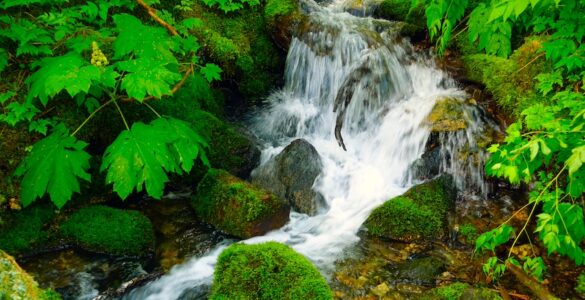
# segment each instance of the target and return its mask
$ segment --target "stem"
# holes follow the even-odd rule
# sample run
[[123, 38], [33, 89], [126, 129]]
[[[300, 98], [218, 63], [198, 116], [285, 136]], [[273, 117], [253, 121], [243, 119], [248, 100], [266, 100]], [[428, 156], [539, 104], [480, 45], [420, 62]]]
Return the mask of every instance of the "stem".
[[120, 115], [127, 130], [130, 130], [129, 126], [122, 111], [120, 107], [115, 99], [112, 99], [112, 100], [116, 107]]
[[164, 27], [174, 36], [178, 35], [178, 33], [176, 29], [172, 26], [157, 16], [157, 11], [142, 0], [136, 0], [137, 3], [146, 9], [149, 15], [157, 22]]
[[145, 102], [142, 103], [149, 108], [158, 118], [161, 118], [162, 117], [152, 106]]
[[112, 99], [103, 104], [91, 113], [79, 126], [71, 135], [71, 136], [75, 136], [81, 128], [85, 126], [97, 113], [105, 107], [115, 101]]

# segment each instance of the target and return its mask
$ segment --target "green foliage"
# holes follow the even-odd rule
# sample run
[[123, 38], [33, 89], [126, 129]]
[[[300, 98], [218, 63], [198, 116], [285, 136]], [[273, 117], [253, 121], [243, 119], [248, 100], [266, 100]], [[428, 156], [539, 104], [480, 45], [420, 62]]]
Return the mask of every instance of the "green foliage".
[[581, 296], [585, 296], [585, 272], [582, 272], [578, 277], [576, 286], [575, 287], [575, 291], [581, 295]]
[[145, 187], [149, 195], [157, 199], [161, 199], [164, 189], [164, 184], [168, 181], [167, 172], [176, 173], [188, 172], [192, 169], [195, 159], [199, 156], [205, 164], [209, 164], [206, 157], [201, 150], [207, 146], [205, 140], [191, 129], [187, 123], [173, 118], [159, 118], [148, 125], [138, 122], [133, 125], [131, 129], [123, 131], [105, 152], [101, 170], [107, 170], [106, 184], [113, 183], [115, 192], [124, 200], [135, 188], [138, 193]]
[[[115, 190], [124, 199], [134, 190], [141, 191], [144, 185], [151, 196], [160, 198], [167, 178], [166, 173], [190, 172], [198, 156], [206, 163], [204, 151], [208, 144], [190, 126], [175, 119], [163, 118], [153, 110], [158, 119], [146, 125], [142, 123], [128, 124], [123, 111], [126, 102], [137, 102], [153, 108], [145, 102], [174, 94], [184, 81], [203, 75], [209, 82], [220, 79], [221, 69], [212, 63], [201, 63], [197, 55], [200, 45], [188, 30], [202, 26], [200, 20], [190, 17], [178, 23], [167, 11], [159, 11], [159, 16], [177, 30], [170, 30], [154, 22], [152, 18], [139, 19], [133, 15], [146, 15], [135, 1], [125, 0], [106, 2], [87, 1], [82, 3], [65, 1], [17, 0], [3, 2], [0, 20], [0, 71], [23, 69], [19, 76], [10, 76], [10, 86], [0, 96], [0, 121], [13, 126], [26, 123], [29, 129], [49, 136], [37, 142], [15, 174], [23, 177], [21, 199], [25, 206], [47, 193], [55, 205], [60, 208], [80, 189], [79, 179], [90, 181], [89, 166], [90, 155], [82, 150], [88, 145], [74, 137], [95, 115], [103, 111], [106, 106], [114, 104], [126, 128], [106, 152], [102, 170], [107, 171], [108, 183], [114, 183]], [[63, 124], [70, 121], [50, 112], [54, 108], [69, 105], [72, 101], [89, 112], [80, 126], [70, 134]], [[189, 2], [184, 0], [179, 8], [183, 9]], [[141, 120], [151, 121], [151, 117], [142, 116]]]
[[439, 299], [451, 300], [455, 300], [460, 298], [464, 291], [470, 287], [468, 284], [459, 282], [455, 282], [457, 283], [449, 284], [450, 285], [440, 287], [436, 289], [436, 294], [441, 298]]
[[416, 9], [423, 2], [426, 4], [425, 13], [427, 20], [427, 25], [431, 39], [435, 39], [438, 53], [442, 55], [451, 37], [453, 29], [465, 14], [465, 11], [469, 3], [468, 0], [460, 0], [456, 1], [452, 0], [413, 0], [412, 9]]
[[83, 150], [88, 144], [77, 140], [63, 127], [58, 127], [52, 134], [45, 138], [34, 144], [30, 153], [21, 163], [15, 172], [15, 175], [19, 176], [23, 175], [22, 186], [21, 201], [25, 207], [32, 203], [35, 199], [44, 196], [47, 192], [55, 205], [60, 208], [70, 199], [73, 193], [80, 192], [80, 186], [79, 179], [90, 181], [90, 175], [87, 171], [89, 167], [90, 155]]
[[50, 224], [55, 214], [52, 207], [42, 206], [32, 206], [10, 215], [0, 229], [0, 248], [12, 255], [22, 254], [42, 246], [48, 242], [50, 238], [50, 231], [47, 225]]
[[155, 237], [153, 228], [149, 219], [137, 211], [125, 210], [116, 209], [104, 206], [89, 206], [81, 209], [72, 214], [60, 227], [60, 232], [62, 236], [87, 250], [99, 253], [105, 253], [115, 255], [126, 255], [137, 256], [152, 252], [154, 248]]
[[244, 4], [248, 4], [250, 6], [254, 6], [260, 4], [260, 0], [203, 0], [203, 1], [206, 5], [210, 7], [214, 7], [216, 6], [220, 9], [225, 13], [229, 13], [230, 12], [239, 10], [243, 8], [244, 8]]
[[478, 234], [478, 230], [473, 224], [468, 223], [461, 225], [459, 228], [459, 234], [464, 238], [466, 243], [469, 243], [476, 240], [476, 238], [480, 235]]
[[227, 248], [220, 254], [215, 271], [210, 299], [333, 299], [332, 293], [326, 281], [308, 259], [297, 253], [288, 246], [273, 242], [251, 245], [235, 244]]

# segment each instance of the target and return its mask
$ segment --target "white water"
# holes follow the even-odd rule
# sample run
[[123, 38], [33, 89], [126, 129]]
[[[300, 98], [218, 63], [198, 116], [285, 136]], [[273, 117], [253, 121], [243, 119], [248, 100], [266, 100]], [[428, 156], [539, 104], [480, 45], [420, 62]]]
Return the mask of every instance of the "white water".
[[[320, 30], [303, 33], [293, 40], [288, 53], [284, 88], [269, 97], [270, 106], [256, 116], [251, 126], [258, 136], [267, 142], [263, 155], [263, 161], [277, 154], [294, 139], [303, 138], [315, 146], [322, 158], [324, 168], [313, 188], [323, 194], [330, 208], [327, 212], [312, 217], [292, 212], [289, 223], [281, 229], [244, 241], [248, 243], [275, 241], [286, 243], [309, 258], [326, 273], [345, 248], [359, 240], [356, 234], [371, 211], [388, 199], [402, 193], [412, 184], [408, 179], [408, 168], [423, 153], [430, 131], [424, 121], [437, 100], [445, 96], [462, 99], [465, 95], [446, 74], [436, 68], [432, 59], [415, 53], [407, 42], [398, 42], [391, 35], [391, 23], [365, 18], [359, 18], [340, 12], [339, 7], [319, 8], [313, 2], [310, 17]], [[203, 257], [195, 258], [173, 269], [169, 274], [129, 295], [128, 299], [176, 299], [188, 289], [211, 283], [215, 263], [219, 254], [227, 245], [223, 244]], [[339, 146], [334, 134], [337, 113], [333, 111], [335, 99], [344, 88], [351, 101], [347, 108], [342, 132], [347, 152]]]

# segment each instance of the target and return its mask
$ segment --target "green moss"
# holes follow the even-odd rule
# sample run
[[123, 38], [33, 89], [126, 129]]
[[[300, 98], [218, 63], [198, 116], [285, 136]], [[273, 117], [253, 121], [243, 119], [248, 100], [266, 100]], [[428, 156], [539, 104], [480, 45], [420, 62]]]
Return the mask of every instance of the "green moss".
[[583, 297], [585, 297], [585, 272], [583, 272], [578, 276], [577, 283], [575, 289], [575, 291], [581, 295]]
[[420, 28], [426, 28], [426, 18], [424, 14], [424, 4], [420, 3], [417, 7], [411, 9], [412, 0], [385, 0], [381, 2], [376, 11], [376, 15], [380, 17], [388, 20], [397, 21], [403, 21], [411, 24], [416, 26]]
[[464, 224], [459, 227], [459, 234], [462, 236], [466, 243], [474, 243], [474, 242], [479, 235], [477, 228], [472, 224], [468, 223]]
[[25, 253], [41, 246], [49, 242], [51, 234], [50, 229], [47, 225], [49, 225], [55, 214], [51, 206], [47, 205], [36, 205], [8, 215], [5, 223], [0, 230], [0, 248], [13, 255]]
[[279, 16], [286, 16], [291, 15], [297, 13], [299, 9], [296, 1], [292, 0], [268, 0], [265, 7], [264, 12], [265, 16], [269, 19], [277, 18], [275, 17]]
[[43, 290], [38, 287], [38, 285], [31, 276], [21, 269], [14, 259], [1, 250], [0, 251], [0, 299], [28, 299], [51, 300], [58, 300], [62, 298], [52, 290]]
[[199, 217], [218, 228], [228, 233], [239, 237], [246, 238], [262, 234], [285, 224], [288, 219], [289, 208], [272, 193], [256, 187], [222, 170], [210, 169], [198, 185], [197, 193], [193, 200], [192, 204]]
[[482, 54], [473, 54], [463, 56], [464, 65], [469, 79], [483, 83], [488, 91], [493, 94], [494, 98], [504, 111], [514, 117], [518, 117], [522, 111], [531, 105], [537, 103], [542, 103], [545, 99], [539, 96], [535, 88], [535, 83], [534, 79], [538, 74], [551, 71], [551, 66], [542, 55], [540, 51], [542, 47], [542, 39], [538, 37], [532, 37], [526, 39], [523, 45], [514, 51], [510, 58], [505, 58]]
[[252, 245], [234, 244], [223, 251], [219, 257], [214, 276], [211, 299], [332, 299], [332, 293], [326, 281], [308, 259], [297, 253], [288, 246], [273, 242]]
[[450, 98], [445, 98], [437, 101], [433, 109], [425, 121], [432, 127], [432, 132], [449, 132], [461, 130], [467, 128], [467, 125], [462, 108], [462, 104], [459, 100]]
[[81, 209], [72, 214], [60, 227], [60, 231], [64, 237], [79, 245], [85, 249], [90, 251], [115, 255], [124, 255], [141, 256], [150, 253], [154, 248], [155, 239], [152, 225], [149, 219], [137, 211], [123, 210], [102, 206], [89, 206]]
[[207, 56], [210, 60], [220, 65], [223, 70], [222, 79], [231, 79], [235, 81], [241, 93], [248, 98], [258, 98], [266, 95], [279, 80], [284, 63], [284, 58], [279, 51], [271, 41], [267, 31], [266, 18], [261, 7], [248, 7], [237, 12], [227, 15], [207, 7], [198, 1], [193, 7], [193, 11], [186, 17], [196, 17], [202, 19], [204, 26], [194, 32], [204, 43]]
[[389, 201], [385, 202], [382, 206], [375, 209], [371, 214], [365, 224], [368, 230], [368, 233], [376, 236], [396, 238], [403, 240], [414, 240], [425, 237], [431, 237], [441, 232], [442, 228], [441, 217], [435, 213], [428, 207], [415, 204], [411, 199], [403, 197], [396, 197]]
[[441, 237], [444, 233], [446, 225], [446, 218], [448, 211], [453, 210], [453, 203], [456, 196], [455, 191], [448, 188], [452, 185], [449, 177], [444, 176], [438, 179], [432, 180], [412, 188], [403, 195], [389, 200], [372, 212], [364, 224], [368, 230], [368, 233], [376, 236], [390, 238], [405, 241], [411, 241], [423, 238]]
[[417, 299], [422, 300], [454, 300], [475, 299], [496, 300], [500, 300], [502, 299], [497, 292], [484, 288], [479, 288], [473, 287], [468, 284], [459, 282], [456, 282], [451, 284], [433, 289], [425, 293]]

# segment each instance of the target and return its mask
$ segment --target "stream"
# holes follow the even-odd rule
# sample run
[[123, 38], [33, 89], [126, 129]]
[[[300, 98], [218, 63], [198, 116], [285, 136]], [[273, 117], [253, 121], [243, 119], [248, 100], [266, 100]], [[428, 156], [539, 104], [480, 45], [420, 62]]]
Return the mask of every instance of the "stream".
[[[312, 187], [324, 196], [329, 208], [314, 216], [291, 212], [290, 221], [282, 228], [242, 242], [249, 244], [275, 240], [289, 245], [315, 263], [325, 276], [331, 277], [334, 262], [342, 256], [344, 249], [359, 242], [358, 231], [372, 210], [388, 199], [401, 194], [417, 182], [410, 166], [423, 155], [431, 130], [426, 118], [440, 99], [449, 98], [464, 102], [468, 96], [446, 73], [437, 68], [431, 54], [416, 52], [409, 41], [399, 38], [394, 23], [366, 17], [357, 17], [344, 12], [342, 4], [334, 2], [323, 7], [309, 0], [303, 4], [311, 23], [309, 31], [299, 33], [292, 41], [287, 56], [284, 87], [271, 95], [268, 100], [269, 105], [256, 112], [249, 123], [249, 127], [263, 142], [262, 163], [276, 155], [293, 140], [303, 137], [317, 149], [323, 162], [323, 170]], [[178, 299], [208, 289], [213, 277], [214, 266], [219, 254], [233, 241], [225, 240], [204, 255], [195, 257], [175, 267], [161, 278], [126, 295], [124, 299]], [[443, 145], [441, 170], [454, 175], [458, 188], [472, 197], [484, 198], [489, 189], [483, 177], [480, 164], [457, 159], [455, 155], [462, 145], [475, 146], [474, 132], [483, 130], [484, 125], [475, 108], [471, 107], [465, 111], [471, 126], [455, 135], [442, 134], [439, 139]], [[341, 147], [335, 131], [336, 123], [342, 125], [340, 133], [347, 151]]]

